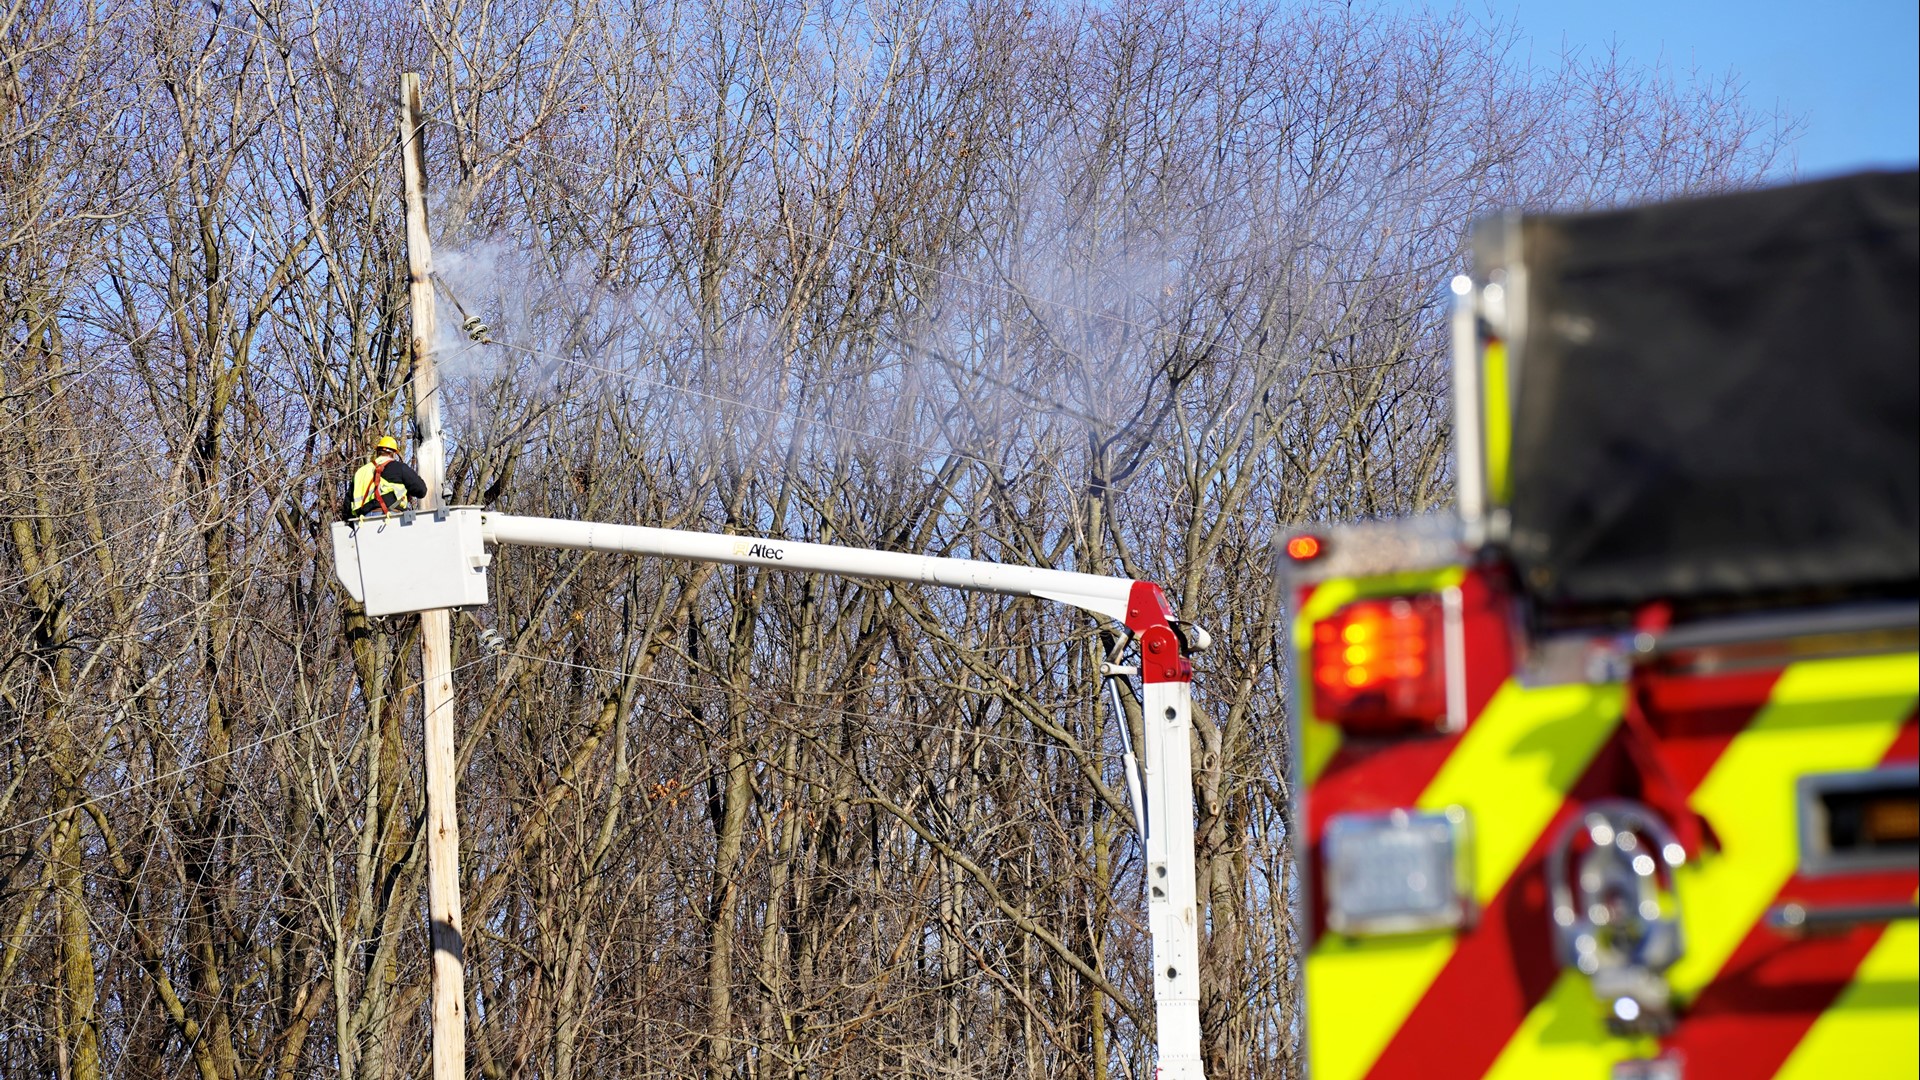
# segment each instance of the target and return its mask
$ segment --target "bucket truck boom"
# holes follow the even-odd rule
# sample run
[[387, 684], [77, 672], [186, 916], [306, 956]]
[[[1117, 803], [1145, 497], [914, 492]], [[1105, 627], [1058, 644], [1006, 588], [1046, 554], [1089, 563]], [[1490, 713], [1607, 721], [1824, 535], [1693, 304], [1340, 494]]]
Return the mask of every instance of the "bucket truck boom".
[[[1141, 777], [1128, 776], [1144, 838], [1158, 1042], [1159, 1080], [1205, 1080], [1200, 1054], [1198, 944], [1191, 771], [1191, 654], [1210, 643], [1203, 629], [1180, 624], [1160, 587], [1150, 582], [1057, 570], [755, 537], [507, 515], [466, 506], [429, 514], [376, 516], [332, 526], [336, 574], [347, 591], [374, 616], [487, 603], [488, 545], [513, 545], [615, 552], [857, 578], [917, 583], [1055, 601], [1080, 608], [1123, 625], [1138, 646], [1145, 725]], [[1108, 665], [1106, 677], [1120, 677], [1132, 670]]]

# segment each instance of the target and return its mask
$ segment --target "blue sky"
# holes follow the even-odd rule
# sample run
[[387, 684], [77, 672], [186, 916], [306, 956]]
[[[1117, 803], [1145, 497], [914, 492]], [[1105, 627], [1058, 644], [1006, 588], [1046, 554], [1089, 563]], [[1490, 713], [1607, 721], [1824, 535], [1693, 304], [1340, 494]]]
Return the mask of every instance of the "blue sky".
[[[1912, 167], [1920, 157], [1920, 3], [1915, 0], [1828, 0], [1822, 3], [1758, 0], [1463, 0], [1467, 12], [1490, 10], [1532, 38], [1535, 57], [1545, 63], [1565, 45], [1595, 52], [1617, 41], [1626, 55], [1648, 63], [1664, 59], [1680, 72], [1696, 65], [1704, 74], [1736, 73], [1745, 82], [1748, 101], [1762, 112], [1777, 108], [1805, 120], [1803, 130], [1793, 149], [1800, 176], [1809, 178], [1874, 166]], [[1388, 0], [1389, 6], [1451, 9], [1451, 0]]]

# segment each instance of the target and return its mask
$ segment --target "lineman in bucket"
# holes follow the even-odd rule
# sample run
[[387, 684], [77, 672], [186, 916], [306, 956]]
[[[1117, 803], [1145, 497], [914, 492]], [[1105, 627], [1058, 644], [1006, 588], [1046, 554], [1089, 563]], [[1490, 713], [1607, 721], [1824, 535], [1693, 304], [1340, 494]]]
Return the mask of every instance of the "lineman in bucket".
[[345, 519], [352, 521], [370, 514], [396, 513], [407, 509], [411, 500], [425, 497], [427, 486], [417, 472], [398, 457], [399, 443], [391, 435], [380, 435], [374, 441], [372, 455], [367, 462], [359, 466], [351, 478], [343, 507]]

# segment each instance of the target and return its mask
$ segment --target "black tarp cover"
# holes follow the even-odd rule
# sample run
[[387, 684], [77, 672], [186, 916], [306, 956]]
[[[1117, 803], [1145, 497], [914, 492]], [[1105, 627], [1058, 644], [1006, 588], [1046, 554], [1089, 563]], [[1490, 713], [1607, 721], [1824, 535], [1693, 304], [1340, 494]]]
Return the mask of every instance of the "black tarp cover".
[[1920, 173], [1868, 173], [1815, 183], [1598, 213], [1527, 218], [1522, 222], [1528, 319], [1515, 405], [1511, 466], [1512, 553], [1527, 591], [1550, 606], [1626, 608], [1654, 601], [1739, 601], [1771, 596], [1913, 594], [1920, 572]]

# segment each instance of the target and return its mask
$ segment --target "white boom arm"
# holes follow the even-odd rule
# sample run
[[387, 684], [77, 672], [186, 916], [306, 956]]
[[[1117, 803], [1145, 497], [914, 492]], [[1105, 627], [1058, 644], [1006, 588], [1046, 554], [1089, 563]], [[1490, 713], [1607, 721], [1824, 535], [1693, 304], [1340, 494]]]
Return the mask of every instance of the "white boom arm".
[[[1158, 1080], [1205, 1080], [1200, 1052], [1198, 941], [1191, 768], [1191, 666], [1165, 594], [1153, 583], [1066, 571], [752, 537], [497, 514], [474, 508], [456, 508], [433, 515], [373, 517], [332, 526], [337, 577], [372, 616], [487, 603], [485, 544], [593, 550], [924, 584], [1050, 600], [1085, 609], [1124, 625], [1139, 645], [1144, 717], [1144, 806], [1135, 805], [1143, 823], [1159, 1055]], [[1205, 648], [1205, 633], [1190, 627], [1195, 648]]]
[[1086, 609], [1124, 623], [1133, 583], [1129, 580], [1073, 572], [810, 543], [644, 527], [482, 513], [481, 536], [489, 544], [581, 549], [658, 556], [696, 562], [768, 566], [779, 569], [854, 577], [942, 585], [961, 589], [1049, 599]]

